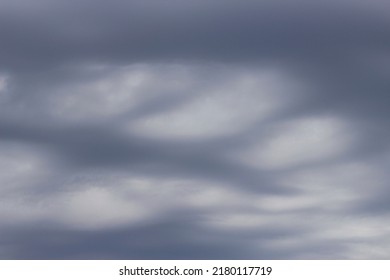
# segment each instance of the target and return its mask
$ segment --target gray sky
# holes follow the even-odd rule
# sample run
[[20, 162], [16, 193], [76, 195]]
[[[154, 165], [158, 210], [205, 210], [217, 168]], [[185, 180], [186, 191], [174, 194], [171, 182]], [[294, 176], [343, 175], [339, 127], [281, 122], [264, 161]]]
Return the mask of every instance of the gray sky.
[[383, 0], [296, 1], [180, 0], [93, 1], [1, 0], [0, 5], [0, 259], [390, 259], [390, 253], [390, 112], [390, 4]]

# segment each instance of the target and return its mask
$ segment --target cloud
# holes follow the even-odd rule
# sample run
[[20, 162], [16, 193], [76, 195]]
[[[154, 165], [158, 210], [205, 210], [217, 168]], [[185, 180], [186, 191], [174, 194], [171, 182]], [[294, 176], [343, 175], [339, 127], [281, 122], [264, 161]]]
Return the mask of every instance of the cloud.
[[354, 144], [353, 135], [354, 131], [344, 123], [334, 117], [315, 116], [292, 120], [288, 120], [283, 123], [278, 123], [275, 128], [270, 128], [270, 134], [262, 140], [263, 143], [254, 148], [249, 148], [246, 152], [241, 154], [242, 160], [254, 165], [257, 165], [264, 169], [283, 168], [288, 168], [298, 165], [315, 163], [317, 161], [327, 161], [344, 155]]
[[0, 169], [0, 258], [7, 259], [349, 259], [388, 259], [389, 137], [388, 129], [390, 16], [385, 1], [250, 1], [130, 1], [33, 1], [18, 0], [0, 2]]

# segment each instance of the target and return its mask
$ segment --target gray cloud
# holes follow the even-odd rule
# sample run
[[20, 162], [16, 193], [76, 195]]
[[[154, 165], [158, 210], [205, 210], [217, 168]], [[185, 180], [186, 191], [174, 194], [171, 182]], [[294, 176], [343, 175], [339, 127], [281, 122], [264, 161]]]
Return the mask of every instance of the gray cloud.
[[385, 4], [378, 1], [368, 4], [363, 2], [341, 1], [315, 4], [308, 1], [272, 2], [249, 1], [244, 5], [236, 1], [186, 1], [166, 1], [159, 3], [152, 1], [133, 1], [127, 4], [120, 1], [113, 1], [108, 5], [101, 1], [92, 4], [87, 1], [67, 2], [55, 2], [39, 1], [32, 7], [6, 2], [2, 3], [4, 48], [8, 55], [1, 58], [14, 66], [30, 64], [39, 66], [54, 63], [91, 59], [114, 61], [121, 64], [135, 61], [191, 59], [234, 61], [241, 60], [295, 60], [309, 57], [314, 60], [325, 61], [345, 58], [347, 47], [349, 57], [361, 51], [386, 51], [389, 45], [388, 36], [388, 17]]
[[9, 259], [382, 259], [389, 258], [388, 198], [389, 194], [389, 117], [390, 29], [388, 4], [383, 1], [329, 1], [321, 3], [305, 1], [176, 1], [86, 1], [1, 1], [0, 9], [0, 169], [0, 258]]

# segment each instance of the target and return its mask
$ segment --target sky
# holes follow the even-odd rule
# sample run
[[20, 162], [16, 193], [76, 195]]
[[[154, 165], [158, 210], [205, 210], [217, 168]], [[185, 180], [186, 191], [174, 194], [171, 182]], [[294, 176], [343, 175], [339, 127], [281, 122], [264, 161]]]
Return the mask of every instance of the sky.
[[390, 3], [384, 0], [336, 0], [320, 1], [298, 0], [163, 0], [110, 0], [53, 0], [1, 0], [0, 6], [0, 259], [390, 259]]

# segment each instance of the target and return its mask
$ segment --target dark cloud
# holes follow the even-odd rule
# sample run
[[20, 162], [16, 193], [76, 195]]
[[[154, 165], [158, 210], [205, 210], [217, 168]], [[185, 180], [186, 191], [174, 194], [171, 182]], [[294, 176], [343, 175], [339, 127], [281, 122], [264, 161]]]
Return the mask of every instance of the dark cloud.
[[127, 3], [120, 1], [112, 1], [109, 6], [105, 2], [97, 1], [57, 2], [38, 1], [34, 6], [10, 3], [6, 1], [2, 8], [3, 67], [36, 67], [72, 61], [95, 60], [111, 63], [124, 63], [155, 60], [168, 61], [182, 59], [225, 61], [300, 60], [309, 58], [313, 60], [337, 60], [346, 56], [354, 56], [358, 52], [369, 52], [386, 51], [389, 46], [388, 14], [382, 11], [378, 12], [384, 4], [377, 1], [370, 6], [366, 4], [346, 1], [315, 4], [308, 1], [277, 1], [267, 2], [249, 1], [244, 5], [236, 1], [179, 1], [166, 1], [159, 3], [152, 1], [134, 1]]
[[0, 168], [4, 171], [0, 175], [0, 259], [277, 259], [388, 258], [388, 217], [389, 177], [387, 173], [389, 152], [390, 28], [388, 4], [383, 1], [245, 1], [109, 1], [35, 1], [31, 3], [22, 0], [0, 2]]
[[[260, 229], [250, 233], [242, 234], [226, 233], [204, 229], [185, 220], [166, 220], [153, 224], [139, 225], [128, 228], [121, 228], [106, 230], [84, 231], [56, 228], [47, 225], [38, 227], [20, 228], [11, 232], [3, 231], [3, 243], [14, 244], [7, 253], [13, 259], [271, 259], [287, 259], [292, 257], [294, 253], [289, 250], [273, 250], [264, 246], [257, 249], [253, 248], [251, 244], [254, 240], [260, 240], [265, 245], [269, 239], [278, 239], [282, 240], [288, 236], [301, 234], [299, 230], [288, 230], [284, 232], [266, 229]], [[332, 251], [336, 248], [326, 248], [326, 251]], [[317, 243], [318, 248], [323, 246]]]

